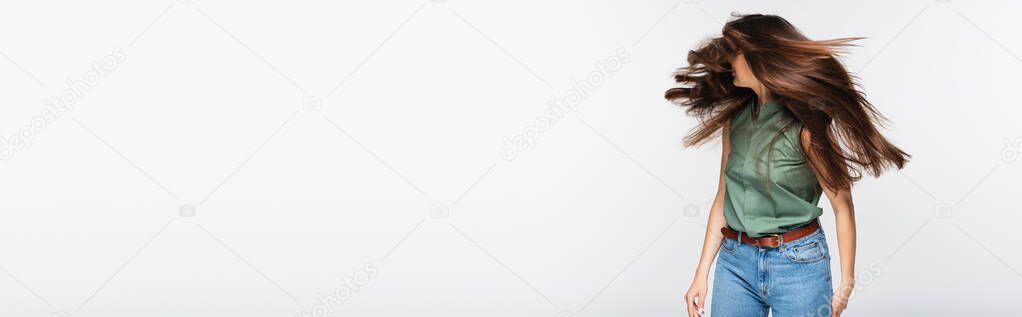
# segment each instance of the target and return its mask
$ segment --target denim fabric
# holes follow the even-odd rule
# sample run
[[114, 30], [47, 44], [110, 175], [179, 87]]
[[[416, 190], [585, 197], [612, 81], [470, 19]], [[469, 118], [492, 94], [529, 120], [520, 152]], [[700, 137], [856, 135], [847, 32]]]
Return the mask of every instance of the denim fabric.
[[831, 300], [833, 293], [830, 266], [830, 257], [826, 239], [821, 228], [806, 236], [792, 241], [787, 241], [779, 248], [758, 247], [741, 243], [733, 239], [725, 238], [718, 254], [711, 296], [710, 314], [715, 317], [767, 316], [769, 309], [774, 317], [805, 316], [830, 316]]

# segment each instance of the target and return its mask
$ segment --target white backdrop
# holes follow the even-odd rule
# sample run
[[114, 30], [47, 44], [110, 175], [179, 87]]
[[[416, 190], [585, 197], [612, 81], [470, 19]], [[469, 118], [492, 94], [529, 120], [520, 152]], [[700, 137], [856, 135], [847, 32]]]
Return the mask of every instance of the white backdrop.
[[[773, 13], [786, 17], [812, 38], [867, 36], [844, 60], [861, 79], [870, 99], [893, 121], [884, 132], [914, 157], [905, 170], [863, 180], [853, 190], [859, 226], [859, 283], [847, 315], [1018, 315], [1022, 264], [1018, 235], [1022, 140], [1017, 74], [1022, 68], [1022, 7], [1013, 2], [966, 1], [778, 2], [742, 1], [237, 1], [31, 1], [0, 5], [0, 104], [0, 157], [0, 316], [681, 316], [717, 180], [720, 143], [686, 150], [679, 141], [696, 122], [661, 98], [675, 67], [684, 66], [684, 54], [706, 36], [716, 35], [731, 11]], [[826, 231], [834, 232], [829, 206], [824, 198]]]

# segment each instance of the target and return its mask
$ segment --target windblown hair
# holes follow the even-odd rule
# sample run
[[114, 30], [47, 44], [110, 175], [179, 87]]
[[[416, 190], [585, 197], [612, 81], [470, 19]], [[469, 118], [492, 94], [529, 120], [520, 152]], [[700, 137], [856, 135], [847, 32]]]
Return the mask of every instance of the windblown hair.
[[665, 98], [687, 109], [686, 113], [699, 119], [699, 125], [691, 130], [683, 141], [686, 146], [702, 144], [714, 137], [742, 107], [756, 100], [757, 96], [751, 89], [734, 86], [730, 60], [741, 52], [755, 76], [779, 104], [787, 108], [810, 134], [810, 143], [803, 145], [807, 160], [826, 185], [834, 190], [850, 189], [853, 183], [860, 180], [864, 171], [876, 177], [887, 167], [894, 166], [902, 168], [910, 156], [883, 137], [876, 128], [887, 121], [865, 97], [854, 77], [836, 57], [855, 41], [862, 38], [844, 38], [828, 40], [810, 40], [791, 24], [780, 16], [759, 14], [739, 15], [732, 14], [735, 18], [723, 27], [722, 37], [714, 38], [688, 53], [689, 66], [679, 69], [673, 77], [679, 85], [666, 91]]

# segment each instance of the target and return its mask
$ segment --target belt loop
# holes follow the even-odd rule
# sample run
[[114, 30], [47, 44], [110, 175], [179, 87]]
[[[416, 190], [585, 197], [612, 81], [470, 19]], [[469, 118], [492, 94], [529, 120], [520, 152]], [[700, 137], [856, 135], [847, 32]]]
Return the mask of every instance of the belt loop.
[[740, 243], [742, 243], [741, 237], [742, 233], [741, 231], [736, 231], [738, 232], [737, 241]]

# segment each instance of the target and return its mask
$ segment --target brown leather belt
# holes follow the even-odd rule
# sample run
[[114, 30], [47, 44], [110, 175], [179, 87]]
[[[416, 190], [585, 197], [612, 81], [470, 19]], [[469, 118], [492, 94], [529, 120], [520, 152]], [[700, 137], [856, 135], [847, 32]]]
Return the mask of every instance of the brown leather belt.
[[[813, 233], [820, 227], [818, 219], [815, 219], [808, 224], [781, 234], [773, 234], [757, 238], [749, 237], [744, 233], [741, 234], [741, 242], [755, 246], [773, 248], [779, 247], [787, 241], [792, 241]], [[721, 228], [722, 234], [726, 237], [735, 240], [739, 240], [739, 232], [726, 226]]]

